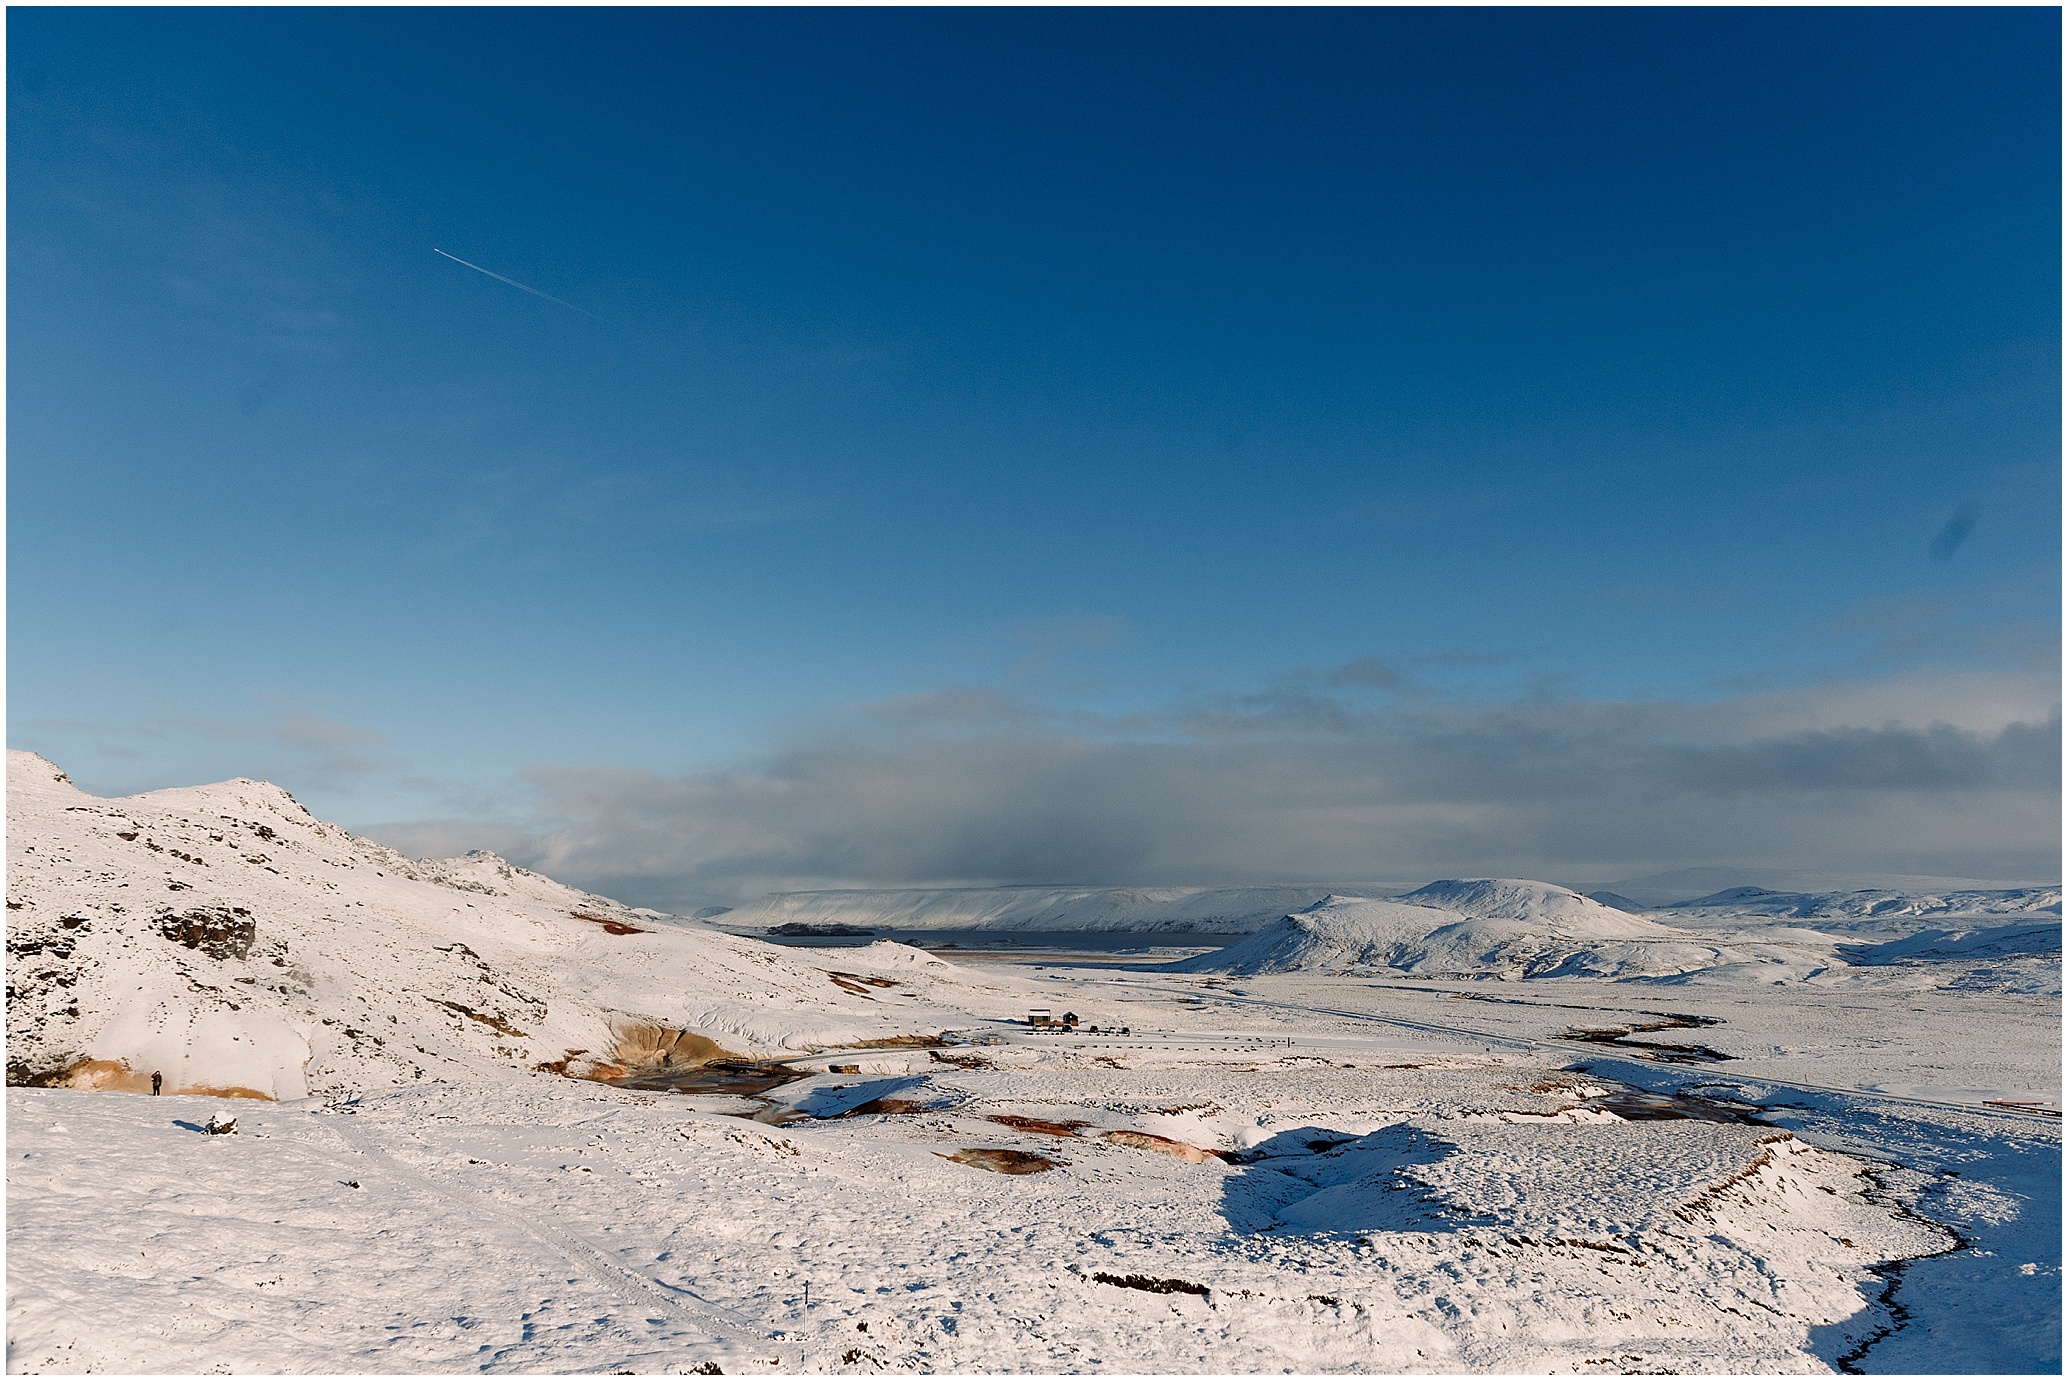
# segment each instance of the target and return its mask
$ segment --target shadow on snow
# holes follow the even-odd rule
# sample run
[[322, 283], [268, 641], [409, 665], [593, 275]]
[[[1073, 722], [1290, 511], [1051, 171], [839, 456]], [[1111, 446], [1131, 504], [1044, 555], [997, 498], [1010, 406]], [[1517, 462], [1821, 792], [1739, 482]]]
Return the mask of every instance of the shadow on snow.
[[1399, 1123], [1360, 1137], [1321, 1127], [1304, 1127], [1280, 1133], [1233, 1158], [1243, 1169], [1224, 1181], [1222, 1213], [1233, 1229], [1243, 1233], [1286, 1231], [1352, 1234], [1368, 1232], [1450, 1232], [1494, 1222], [1444, 1206], [1414, 1172], [1417, 1167], [1436, 1164], [1458, 1151], [1454, 1144], [1414, 1126]]

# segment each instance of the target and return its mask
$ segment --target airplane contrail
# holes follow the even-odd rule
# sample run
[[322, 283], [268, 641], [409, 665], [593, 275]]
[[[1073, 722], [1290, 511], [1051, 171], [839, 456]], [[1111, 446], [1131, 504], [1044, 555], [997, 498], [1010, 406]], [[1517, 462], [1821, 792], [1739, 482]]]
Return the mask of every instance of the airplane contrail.
[[509, 285], [594, 319], [598, 319], [594, 314], [573, 304], [535, 289], [434, 247], [434, 252], [455, 262]]

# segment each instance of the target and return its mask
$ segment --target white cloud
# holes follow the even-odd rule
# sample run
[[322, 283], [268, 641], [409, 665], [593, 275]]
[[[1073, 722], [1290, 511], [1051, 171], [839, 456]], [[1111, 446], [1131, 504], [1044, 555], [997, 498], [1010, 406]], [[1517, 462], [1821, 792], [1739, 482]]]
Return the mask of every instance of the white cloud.
[[[782, 887], [1013, 882], [1184, 883], [1419, 881], [1442, 875], [1522, 874], [1578, 883], [1707, 863], [2016, 877], [2058, 876], [2060, 734], [2057, 686], [2041, 677], [1921, 677], [1693, 702], [1544, 700], [1466, 703], [1395, 693], [1401, 678], [1356, 665], [1293, 679], [1267, 693], [1121, 720], [1059, 715], [994, 692], [954, 692], [885, 704], [862, 731], [794, 747], [748, 769], [671, 776], [642, 770], [541, 766], [527, 772], [539, 810], [521, 839], [501, 830], [493, 846], [558, 877], [649, 904], [685, 907]], [[447, 821], [437, 837], [457, 845], [466, 830]]]

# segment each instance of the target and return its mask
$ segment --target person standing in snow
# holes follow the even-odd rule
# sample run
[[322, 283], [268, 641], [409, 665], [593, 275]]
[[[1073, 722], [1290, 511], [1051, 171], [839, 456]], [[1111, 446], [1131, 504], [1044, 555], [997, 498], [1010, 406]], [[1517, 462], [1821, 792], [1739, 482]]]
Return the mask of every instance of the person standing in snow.
[[153, 1096], [160, 1096], [162, 1087], [162, 1073], [154, 1071], [151, 1076], [151, 1092]]

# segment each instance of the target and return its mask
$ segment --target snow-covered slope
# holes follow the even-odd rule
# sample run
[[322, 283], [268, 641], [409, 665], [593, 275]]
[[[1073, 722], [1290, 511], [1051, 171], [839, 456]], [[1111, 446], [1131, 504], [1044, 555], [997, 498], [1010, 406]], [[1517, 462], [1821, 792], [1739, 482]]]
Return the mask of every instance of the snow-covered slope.
[[1020, 886], [999, 888], [865, 889], [775, 893], [723, 915], [719, 923], [730, 928], [765, 928], [783, 924], [844, 925], [883, 930], [976, 930], [1252, 933], [1295, 909], [1308, 906], [1328, 895], [1326, 888], [1289, 886], [1213, 889], [1185, 887], [1113, 888]]
[[1525, 879], [1443, 880], [1396, 900], [1336, 897], [1287, 916], [1240, 943], [1170, 966], [1179, 971], [1253, 974], [1388, 969], [1421, 976], [1496, 977], [1510, 979], [1588, 976], [1614, 978], [1671, 976], [1730, 965], [1749, 965], [1768, 982], [1811, 973], [1829, 961], [1829, 947], [1819, 936], [1817, 951], [1755, 943], [1721, 944], [1610, 907], [1562, 888]]
[[2049, 924], [2015, 924], [1966, 929], [1934, 929], [1872, 946], [1845, 946], [1849, 961], [1858, 964], [1886, 964], [2034, 955], [2058, 957], [2062, 949], [2062, 929], [2057, 922]]
[[[1860, 892], [1821, 898], [1738, 889], [1693, 907], [1635, 916], [1555, 885], [1519, 879], [1442, 880], [1395, 899], [1336, 897], [1286, 916], [1241, 942], [1170, 966], [1174, 971], [1255, 974], [1391, 970], [1420, 977], [1653, 979], [1761, 986], [1796, 981], [1849, 982], [1902, 969], [1935, 986], [2036, 993], [2059, 992], [2059, 889], [1950, 894], [1938, 897]], [[1739, 908], [1775, 898], [1767, 911]]]
[[[1017, 886], [993, 888], [869, 889], [776, 893], [713, 918], [716, 925], [735, 932], [758, 933], [784, 925], [899, 931], [978, 930], [1254, 934], [1332, 894], [1326, 887], [1279, 886], [1242, 888]], [[1717, 927], [1761, 926], [1788, 919], [1824, 921], [1813, 929], [1837, 937], [1901, 935], [1955, 917], [2060, 915], [2060, 887], [1876, 889], [1824, 892], [1779, 892], [1740, 886], [1659, 909], [1648, 922], [1632, 913], [1650, 909], [1623, 895], [1605, 892], [1589, 896], [1553, 884], [1521, 879], [1441, 880], [1404, 894], [1359, 891], [1357, 895], [1455, 911], [1479, 920], [1557, 924], [1573, 934], [1634, 940], [1676, 938], [1714, 944]], [[1660, 922], [1704, 935], [1664, 937], [1656, 927]], [[1823, 938], [1805, 931], [1782, 939]]]
[[2007, 891], [2045, 885], [2042, 879], [2001, 880], [1878, 872], [1838, 872], [1783, 868], [1732, 866], [1700, 866], [1592, 885], [1581, 889], [1594, 896], [1606, 890], [1622, 896], [1644, 909], [1661, 908], [1747, 886], [1776, 892], [1814, 894], [1873, 890], [1929, 896], [1954, 892]]
[[1914, 921], [1935, 924], [1948, 917], [2050, 917], [2060, 919], [2063, 895], [2059, 886], [2006, 889], [1966, 889], [1923, 891], [1876, 888], [1829, 892], [1782, 892], [1743, 885], [1682, 902], [1661, 910], [1710, 916], [1753, 916], [1830, 921], [1868, 921], [1887, 924]]
[[1647, 939], [1672, 938], [1665, 928], [1563, 887], [1527, 879], [1453, 879], [1436, 881], [1396, 899], [1404, 903], [1439, 908], [1486, 920], [1507, 920], [1553, 927], [1562, 935], [1577, 937]]
[[1889, 968], [1932, 973], [1946, 987], [1959, 990], [2058, 996], [2062, 989], [2062, 928], [2059, 919], [2039, 917], [2023, 923], [1927, 929], [1877, 944], [1844, 944], [1838, 948], [1846, 963], [1866, 969]]
[[144, 1089], [153, 1071], [173, 1090], [278, 1098], [504, 1071], [595, 1066], [837, 1044], [939, 1029], [959, 1016], [913, 997], [910, 987], [843, 984], [802, 955], [585, 894], [485, 854], [420, 863], [315, 819], [282, 789], [248, 779], [109, 800], [86, 795], [40, 756], [8, 753], [8, 1082]]

